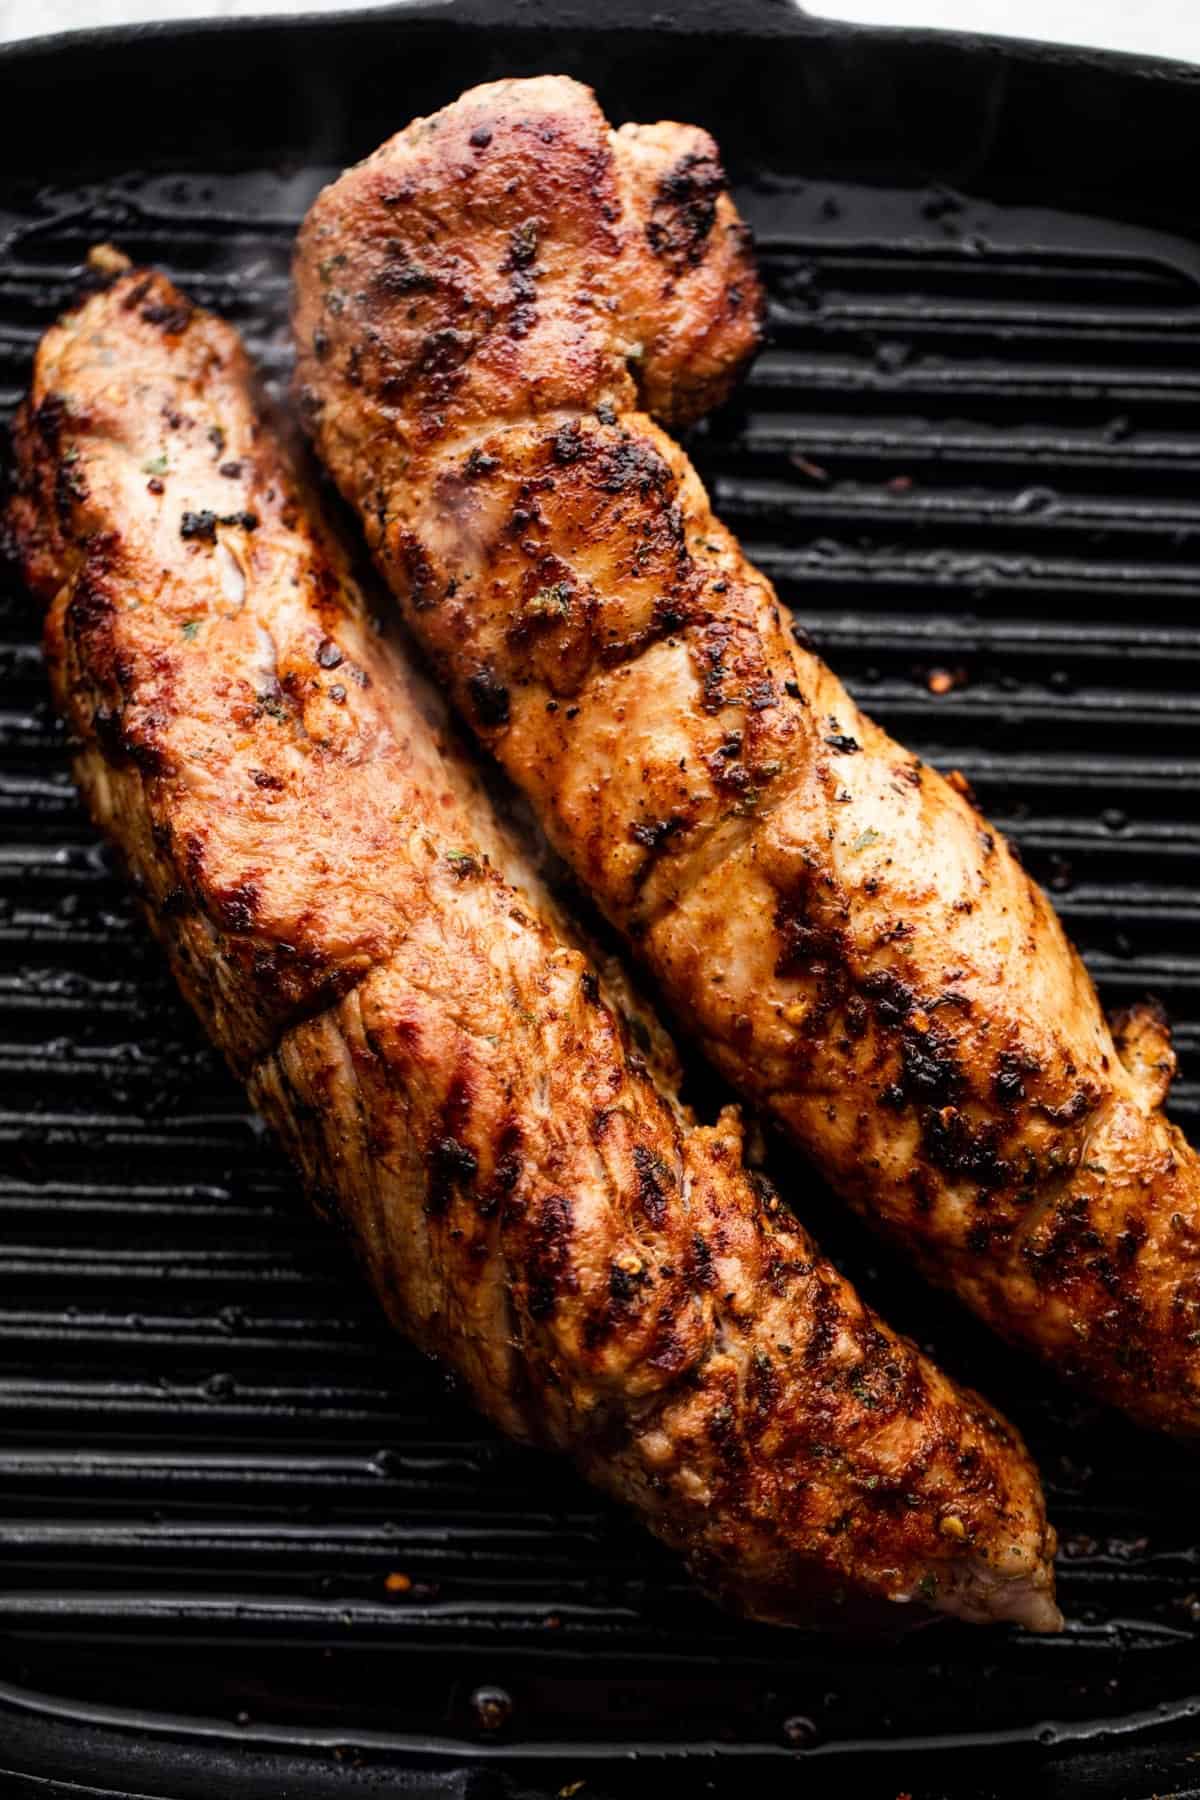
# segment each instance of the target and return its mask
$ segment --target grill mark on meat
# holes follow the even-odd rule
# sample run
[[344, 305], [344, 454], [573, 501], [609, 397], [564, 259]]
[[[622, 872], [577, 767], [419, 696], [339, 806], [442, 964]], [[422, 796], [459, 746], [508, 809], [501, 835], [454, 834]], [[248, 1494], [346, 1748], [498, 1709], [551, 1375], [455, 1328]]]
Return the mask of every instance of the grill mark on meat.
[[416, 610], [421, 611], [435, 604], [438, 594], [438, 582], [430, 557], [418, 538], [408, 530], [397, 530], [389, 541], [388, 550], [392, 567], [397, 565], [407, 585], [410, 602]]
[[574, 1214], [567, 1195], [553, 1193], [545, 1197], [537, 1218], [525, 1224], [527, 1305], [531, 1318], [543, 1321], [553, 1314], [563, 1294], [578, 1290], [570, 1256]]
[[643, 1213], [651, 1226], [660, 1229], [666, 1220], [668, 1197], [677, 1186], [675, 1177], [662, 1158], [641, 1144], [633, 1146], [632, 1154], [638, 1181], [638, 1196]]
[[688, 153], [659, 182], [645, 228], [647, 241], [654, 255], [679, 273], [686, 265], [700, 262], [716, 218], [717, 201], [725, 189], [726, 179], [719, 160], [709, 154]]
[[470, 1131], [472, 1107], [472, 1086], [467, 1072], [461, 1069], [452, 1076], [446, 1098], [439, 1112], [433, 1136], [426, 1150], [428, 1177], [426, 1212], [435, 1217], [443, 1216], [456, 1192], [472, 1189], [478, 1170], [478, 1157], [465, 1141]]
[[434, 1140], [428, 1151], [429, 1177], [429, 1189], [427, 1209], [432, 1216], [439, 1216], [446, 1211], [455, 1190], [459, 1185], [468, 1186], [473, 1182], [478, 1170], [477, 1158], [469, 1148], [453, 1135], [445, 1135]]
[[531, 216], [514, 228], [510, 234], [508, 255], [501, 264], [501, 271], [508, 274], [508, 318], [504, 329], [511, 339], [525, 338], [534, 328], [538, 319], [536, 278], [534, 273], [539, 243], [539, 220]]
[[522, 1174], [521, 1152], [525, 1136], [517, 1119], [509, 1118], [504, 1121], [496, 1138], [491, 1181], [487, 1190], [478, 1200], [478, 1209], [481, 1216], [488, 1217], [506, 1204], [517, 1188]]
[[216, 903], [219, 921], [225, 930], [232, 933], [247, 933], [253, 930], [259, 904], [259, 890], [253, 881], [244, 880], [224, 894], [217, 896]]
[[508, 689], [491, 668], [484, 665], [468, 678], [467, 688], [476, 722], [483, 728], [500, 730], [510, 722], [510, 698]]
[[141, 307], [140, 316], [147, 323], [161, 328], [165, 334], [177, 335], [186, 330], [192, 318], [193, 308], [189, 301], [182, 297], [177, 301], [165, 301], [149, 302]]

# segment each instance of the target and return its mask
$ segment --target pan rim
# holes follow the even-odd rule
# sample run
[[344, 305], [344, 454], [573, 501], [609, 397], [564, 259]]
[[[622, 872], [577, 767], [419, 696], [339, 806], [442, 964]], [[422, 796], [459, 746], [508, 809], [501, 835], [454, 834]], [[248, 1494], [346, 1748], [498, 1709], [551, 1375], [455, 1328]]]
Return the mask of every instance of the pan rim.
[[505, 0], [387, 0], [381, 5], [362, 5], [332, 13], [313, 7], [292, 14], [215, 15], [143, 21], [42, 33], [0, 44], [0, 73], [67, 53], [90, 53], [155, 43], [178, 49], [193, 36], [207, 39], [256, 33], [291, 37], [310, 32], [430, 23], [462, 29], [503, 27], [515, 33], [547, 28], [611, 32], [614, 28], [635, 31], [781, 36], [912, 47], [992, 54], [1011, 61], [1099, 69], [1132, 78], [1200, 85], [1200, 64], [1164, 56], [933, 27], [875, 25], [809, 15], [793, 0], [676, 0], [670, 12], [648, 12], [635, 0], [610, 0], [601, 16], [578, 0], [526, 0], [517, 13]]

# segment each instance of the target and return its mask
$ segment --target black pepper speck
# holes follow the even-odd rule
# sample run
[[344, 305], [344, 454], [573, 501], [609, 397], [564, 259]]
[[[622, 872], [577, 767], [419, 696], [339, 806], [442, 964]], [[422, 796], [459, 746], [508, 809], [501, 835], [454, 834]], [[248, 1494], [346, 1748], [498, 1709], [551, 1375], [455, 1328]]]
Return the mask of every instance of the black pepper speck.
[[180, 534], [182, 538], [210, 542], [215, 542], [217, 518], [215, 514], [207, 509], [199, 511], [185, 511], [182, 515], [180, 523]]

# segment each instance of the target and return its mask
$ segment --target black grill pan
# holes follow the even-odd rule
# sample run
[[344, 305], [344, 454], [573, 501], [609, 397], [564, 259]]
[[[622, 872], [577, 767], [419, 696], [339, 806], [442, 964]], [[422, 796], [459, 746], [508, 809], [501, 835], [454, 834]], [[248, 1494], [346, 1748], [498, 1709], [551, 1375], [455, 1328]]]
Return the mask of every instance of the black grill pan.
[[[888, 1262], [786, 1158], [784, 1189], [887, 1313], [1011, 1410], [1034, 1442], [1062, 1536], [1063, 1638], [934, 1627], [904, 1642], [852, 1644], [732, 1624], [694, 1594], [674, 1561], [555, 1464], [500, 1443], [435, 1373], [389, 1333], [178, 1001], [75, 797], [46, 694], [33, 608], [10, 575], [0, 605], [0, 1794], [304, 1797], [361, 1792], [485, 1800], [530, 1796], [769, 1795], [1141, 1797], [1200, 1791], [1200, 1462], [1068, 1397]], [[1014, 44], [816, 25], [771, 0], [725, 0], [658, 15], [637, 5], [474, 3], [354, 17], [161, 28], [42, 42], [0, 56], [0, 410], [16, 405], [37, 336], [73, 294], [87, 245], [111, 237], [241, 325], [273, 380], [286, 378], [285, 279], [292, 230], [321, 181], [414, 115], [498, 74], [560, 69], [591, 81], [614, 118], [693, 118], [716, 131], [759, 239], [773, 338], [739, 399], [692, 444], [722, 512], [869, 709], [935, 763], [961, 768], [1052, 890], [1110, 1004], [1154, 991], [1173, 1011], [1184, 1068], [1173, 1106], [1185, 1129], [1200, 1130], [1200, 618], [1200, 86], [1188, 68]]]

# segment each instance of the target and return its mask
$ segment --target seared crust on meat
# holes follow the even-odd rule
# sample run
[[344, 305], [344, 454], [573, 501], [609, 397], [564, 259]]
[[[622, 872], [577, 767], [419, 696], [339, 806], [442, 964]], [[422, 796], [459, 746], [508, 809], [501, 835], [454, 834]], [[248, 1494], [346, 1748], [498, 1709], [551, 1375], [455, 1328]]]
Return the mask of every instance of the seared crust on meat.
[[[720, 397], [754, 340], [757, 282], [709, 140], [680, 126], [608, 130], [588, 91], [562, 79], [476, 88], [434, 119], [415, 123], [318, 198], [300, 235], [295, 321], [307, 422], [337, 482], [361, 512], [376, 558], [467, 717], [532, 800], [553, 842], [632, 941], [719, 1068], [807, 1151], [842, 1194], [1002, 1332], [1139, 1419], [1187, 1434], [1200, 1430], [1200, 1164], [1161, 1110], [1173, 1063], [1162, 1026], [1124, 1022], [1115, 1043], [1090, 981], [1048, 902], [979, 813], [962, 778], [942, 779], [863, 717], [829, 669], [793, 641], [771, 588], [716, 519], [689, 460], [638, 407], [670, 421]], [[506, 269], [519, 260], [528, 293], [519, 331], [505, 300]], [[394, 293], [387, 272], [420, 267], [421, 284]]]
[[158, 276], [131, 271], [46, 334], [17, 432], [20, 484], [11, 519], [30, 582], [47, 604], [47, 649], [56, 697], [75, 737], [77, 777], [96, 819], [116, 845], [191, 1003], [295, 1156], [318, 1203], [344, 1223], [390, 1316], [464, 1376], [482, 1409], [509, 1433], [565, 1450], [596, 1483], [623, 1498], [729, 1604], [763, 1618], [808, 1620], [836, 1601], [916, 1600], [961, 1616], [1055, 1628], [1049, 1532], [1035, 1473], [1017, 1437], [977, 1396], [957, 1388], [870, 1313], [744, 1163], [736, 1114], [698, 1128], [633, 1050], [609, 987], [571, 938], [452, 744], [440, 706], [397, 648], [370, 631], [362, 593], [259, 404], [237, 336]]

